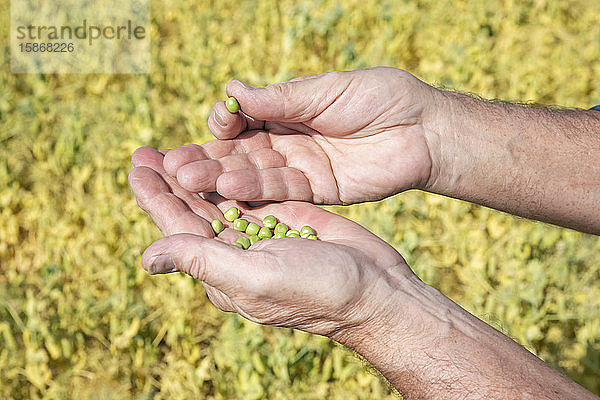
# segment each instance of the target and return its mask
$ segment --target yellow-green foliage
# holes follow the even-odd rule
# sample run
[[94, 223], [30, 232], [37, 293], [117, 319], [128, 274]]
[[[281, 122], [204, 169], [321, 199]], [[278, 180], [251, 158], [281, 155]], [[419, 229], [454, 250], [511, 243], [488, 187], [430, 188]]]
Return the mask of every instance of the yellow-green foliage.
[[[225, 97], [224, 88], [228, 79], [237, 78], [256, 85], [329, 70], [388, 65], [406, 68], [428, 82], [496, 98], [587, 107], [600, 102], [600, 13], [595, 2], [544, 0], [517, 1], [383, 0], [306, 1], [276, 0], [246, 1], [152, 0], [152, 73], [148, 75], [10, 75], [8, 63], [9, 1], [0, 0], [0, 36], [3, 40], [0, 76], [0, 398], [154, 399], [226, 398], [318, 399], [393, 398], [391, 391], [350, 353], [324, 339], [297, 332], [254, 325], [212, 308], [199, 284], [184, 276], [150, 277], [139, 267], [140, 252], [161, 234], [137, 207], [127, 184], [130, 153], [140, 145], [170, 147], [209, 139], [205, 121], [212, 103]], [[412, 192], [382, 202], [335, 209], [365, 225], [398, 248], [421, 277], [594, 392], [600, 394], [600, 243], [599, 238], [520, 219], [438, 196]]]

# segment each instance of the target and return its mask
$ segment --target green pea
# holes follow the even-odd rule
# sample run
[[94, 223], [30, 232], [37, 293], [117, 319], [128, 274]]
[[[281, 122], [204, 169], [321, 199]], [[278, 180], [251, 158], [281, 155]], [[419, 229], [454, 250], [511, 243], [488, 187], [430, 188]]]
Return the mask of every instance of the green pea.
[[300, 231], [300, 236], [304, 238], [311, 234], [314, 235], [315, 233], [313, 229], [309, 226], [303, 226]]
[[286, 234], [287, 237], [300, 237], [300, 235], [299, 231], [295, 230], [289, 230]]
[[261, 239], [267, 239], [272, 237], [273, 236], [271, 231], [267, 226], [263, 227], [259, 230], [258, 237]]
[[240, 109], [239, 103], [235, 97], [229, 97], [225, 102], [226, 107], [230, 113], [235, 113], [239, 111]]
[[239, 247], [239, 248], [244, 249], [243, 245], [240, 243], [236, 241], [237, 242], [232, 243], [232, 245]]
[[216, 219], [211, 222], [211, 225], [216, 235], [217, 235], [223, 231], [224, 229], [224, 225], [222, 221]]
[[289, 229], [289, 227], [285, 224], [280, 222], [279, 224], [278, 222], [274, 229], [274, 234], [280, 233], [284, 235]]
[[273, 238], [277, 239], [278, 238], [284, 238], [285, 236], [285, 234], [280, 232], [276, 233], [274, 233]]
[[250, 247], [251, 243], [250, 239], [248, 237], [242, 236], [243, 237], [239, 237], [237, 240], [238, 243], [242, 244], [242, 245], [244, 249], [248, 249]]
[[308, 239], [317, 240], [317, 236], [312, 234], [308, 235], [306, 238]]
[[248, 224], [248, 225], [245, 232], [249, 235], [251, 236], [253, 235], [257, 235], [260, 229], [260, 226], [257, 224], [253, 222], [252, 222]]
[[271, 229], [275, 228], [277, 221], [275, 217], [271, 215], [267, 215], [263, 220], [263, 222], [264, 226]]
[[261, 240], [258, 235], [254, 234], [256, 235], [251, 235], [249, 238], [251, 245], [252, 245], [257, 242]]
[[248, 226], [248, 222], [247, 220], [238, 218], [233, 221], [233, 228], [238, 231], [243, 232], [245, 231]]
[[231, 222], [238, 218], [240, 214], [240, 210], [235, 207], [231, 207], [231, 208], [227, 210], [224, 214], [225, 219], [230, 222]]

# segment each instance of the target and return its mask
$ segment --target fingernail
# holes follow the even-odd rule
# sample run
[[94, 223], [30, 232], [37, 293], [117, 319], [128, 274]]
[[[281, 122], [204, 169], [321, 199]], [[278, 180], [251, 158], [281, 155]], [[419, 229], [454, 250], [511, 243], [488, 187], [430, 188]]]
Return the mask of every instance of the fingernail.
[[215, 111], [214, 116], [215, 121], [221, 128], [225, 128], [227, 124], [226, 123], [219, 111]]
[[254, 89], [254, 88], [250, 86], [245, 83], [238, 80], [233, 80], [243, 86], [244, 88], [250, 90]]
[[148, 273], [152, 275], [173, 272], [176, 268], [172, 258], [168, 255], [159, 255], [152, 259], [149, 267], [148, 268]]

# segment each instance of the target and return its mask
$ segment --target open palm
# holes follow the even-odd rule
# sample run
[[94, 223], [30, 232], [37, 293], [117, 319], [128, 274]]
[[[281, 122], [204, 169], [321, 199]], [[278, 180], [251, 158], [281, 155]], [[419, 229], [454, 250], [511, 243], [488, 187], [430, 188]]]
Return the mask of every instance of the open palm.
[[281, 83], [258, 89], [250, 89], [238, 82], [231, 82], [227, 91], [241, 102], [243, 113], [228, 114], [222, 101], [216, 104], [209, 118], [209, 127], [217, 138], [234, 140], [216, 140], [200, 146], [188, 145], [170, 151], [165, 158], [164, 167], [185, 189], [196, 192], [216, 191], [224, 197], [239, 200], [301, 200], [324, 204], [346, 204], [380, 199], [410, 188], [423, 187], [430, 177], [431, 165], [423, 118], [427, 104], [424, 93], [435, 90], [404, 71], [391, 68], [376, 68], [367, 70], [328, 73]]
[[[150, 215], [166, 237], [154, 243], [143, 254], [143, 264], [151, 273], [184, 272], [202, 281], [213, 304], [223, 310], [236, 312], [256, 322], [303, 329], [309, 332], [327, 335], [346, 326], [360, 324], [380, 308], [373, 293], [384, 293], [379, 288], [385, 284], [387, 274], [414, 276], [401, 256], [389, 245], [357, 224], [342, 217], [306, 203], [293, 201], [268, 204], [252, 208], [245, 203], [226, 200], [217, 195], [202, 195], [182, 189], [163, 169], [163, 155], [150, 147], [136, 150], [132, 159], [135, 167], [130, 174], [130, 183], [140, 206]], [[310, 225], [317, 231], [320, 241], [298, 238], [267, 239], [256, 243], [245, 251], [230, 245], [242, 234], [232, 229], [221, 213], [233, 205], [237, 206], [249, 221], [260, 222], [264, 216], [271, 214], [290, 226]], [[209, 223], [214, 219], [222, 219], [228, 226], [216, 239]]]

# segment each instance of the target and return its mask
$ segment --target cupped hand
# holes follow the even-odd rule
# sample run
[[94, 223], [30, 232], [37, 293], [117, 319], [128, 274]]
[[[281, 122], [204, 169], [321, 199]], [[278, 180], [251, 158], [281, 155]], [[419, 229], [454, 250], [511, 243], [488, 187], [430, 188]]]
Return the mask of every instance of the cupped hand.
[[210, 130], [218, 139], [202, 145], [188, 145], [170, 151], [165, 157], [164, 168], [186, 189], [192, 192], [217, 192], [224, 197], [243, 201], [266, 200], [299, 200], [322, 204], [347, 204], [381, 199], [410, 188], [424, 188], [432, 178], [432, 163], [426, 135], [429, 117], [434, 112], [437, 89], [427, 85], [405, 71], [393, 68], [380, 67], [346, 72], [333, 72], [281, 82], [262, 88], [252, 88], [237, 81], [230, 82], [227, 88], [228, 95], [236, 97], [243, 111], [233, 114], [228, 112], [222, 100], [213, 107], [208, 122]]
[[[245, 203], [226, 200], [215, 194], [203, 195], [183, 189], [163, 170], [163, 155], [154, 149], [145, 147], [137, 150], [132, 157], [134, 168], [128, 177], [140, 207], [149, 214], [166, 237], [157, 241], [147, 248], [142, 257], [143, 266], [151, 273], [185, 272], [202, 282], [212, 303], [222, 310], [236, 312], [255, 322], [295, 328], [332, 337], [338, 332], [363, 324], [386, 311], [384, 304], [389, 296], [388, 277], [412, 277], [413, 273], [400, 255], [389, 245], [354, 222], [310, 204], [293, 201], [250, 207]], [[293, 227], [309, 225], [315, 229], [320, 240], [297, 238], [269, 239], [257, 242], [245, 251], [230, 244], [240, 236], [223, 217], [223, 211], [234, 205], [239, 208], [247, 220], [260, 222], [265, 215], [274, 215], [281, 221]], [[221, 219], [228, 227], [216, 238], [210, 226], [211, 219]]]

